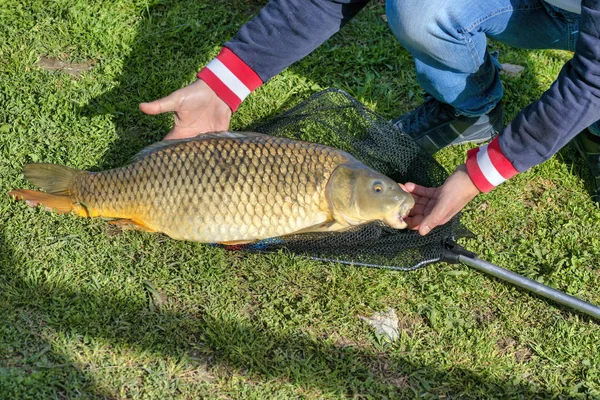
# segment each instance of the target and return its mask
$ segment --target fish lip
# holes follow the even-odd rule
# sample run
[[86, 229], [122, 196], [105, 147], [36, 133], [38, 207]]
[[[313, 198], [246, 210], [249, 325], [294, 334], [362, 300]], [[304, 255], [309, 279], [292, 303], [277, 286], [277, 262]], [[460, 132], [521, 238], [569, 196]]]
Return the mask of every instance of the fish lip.
[[398, 229], [407, 229], [408, 225], [405, 219], [409, 214], [414, 205], [414, 200], [411, 204], [407, 204], [407, 202], [402, 202], [395, 213], [393, 215], [390, 221], [386, 223], [393, 228]]
[[405, 210], [401, 207], [399, 210], [390, 216], [390, 218], [386, 218], [384, 221], [387, 225], [395, 229], [405, 229], [409, 226], [405, 220], [405, 218], [408, 216], [409, 210]]
[[414, 206], [414, 199], [411, 198], [412, 201], [405, 201], [401, 202], [398, 208], [397, 214], [399, 219], [403, 219], [407, 217]]
[[403, 219], [405, 218], [401, 216], [398, 216], [398, 220], [399, 222], [397, 230], [398, 229], [406, 229], [408, 226], [407, 222]]
[[405, 220], [405, 218], [407, 218], [410, 212], [411, 208], [405, 208], [402, 212], [398, 214], [398, 218], [401, 223], [405, 225], [407, 224]]

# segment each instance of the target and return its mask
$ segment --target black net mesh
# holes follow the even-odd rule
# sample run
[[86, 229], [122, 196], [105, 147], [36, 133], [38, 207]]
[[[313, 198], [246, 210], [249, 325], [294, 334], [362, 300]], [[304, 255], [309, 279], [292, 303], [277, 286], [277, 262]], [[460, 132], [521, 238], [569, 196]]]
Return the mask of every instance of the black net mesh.
[[[318, 93], [286, 112], [251, 129], [266, 134], [323, 143], [347, 151], [366, 164], [400, 183], [411, 181], [427, 187], [441, 186], [448, 174], [431, 156], [426, 153], [409, 137], [401, 132], [388, 122], [344, 92], [336, 89], [329, 89]], [[416, 231], [391, 229], [381, 222], [368, 223], [343, 232], [307, 233], [266, 240], [233, 248], [262, 252], [268, 252], [287, 249], [298, 255], [308, 256], [313, 259], [376, 267], [382, 267], [401, 270], [412, 270], [442, 259], [446, 242], [456, 236], [459, 231], [459, 215], [448, 223], [434, 229], [429, 235], [422, 237]]]

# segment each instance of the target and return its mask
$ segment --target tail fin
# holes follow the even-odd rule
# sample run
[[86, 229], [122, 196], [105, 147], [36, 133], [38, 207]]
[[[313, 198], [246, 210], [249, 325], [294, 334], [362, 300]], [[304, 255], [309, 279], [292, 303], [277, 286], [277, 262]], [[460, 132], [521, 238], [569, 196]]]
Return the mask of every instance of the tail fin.
[[25, 201], [28, 206], [35, 207], [42, 205], [49, 211], [54, 211], [58, 213], [69, 213], [74, 210], [74, 205], [70, 198], [71, 197], [51, 194], [38, 191], [23, 189], [20, 189], [9, 192], [9, 195], [19, 200]]
[[49, 211], [53, 210], [59, 213], [69, 213], [73, 211], [79, 212], [75, 210], [75, 206], [70, 197], [76, 176], [83, 172], [78, 170], [67, 167], [50, 164], [29, 164], [24, 167], [23, 172], [26, 178], [33, 184], [44, 189], [48, 193], [24, 189], [12, 190], [9, 195], [19, 200], [25, 201], [28, 206], [35, 207], [42, 205]]
[[64, 196], [69, 196], [76, 176], [82, 172], [72, 168], [51, 164], [26, 164], [23, 172], [25, 176], [32, 184], [41, 188], [50, 194]]

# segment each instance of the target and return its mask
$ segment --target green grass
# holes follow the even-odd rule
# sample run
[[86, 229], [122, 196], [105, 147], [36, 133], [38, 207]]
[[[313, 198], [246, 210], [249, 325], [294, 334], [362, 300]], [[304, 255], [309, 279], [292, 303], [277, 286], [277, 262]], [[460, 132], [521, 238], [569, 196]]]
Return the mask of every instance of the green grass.
[[[103, 220], [87, 220], [30, 209], [1, 195], [0, 200], [0, 398], [235, 398], [410, 398], [417, 397], [588, 398], [600, 396], [600, 329], [595, 321], [460, 265], [437, 264], [415, 272], [401, 273], [308, 261], [285, 254], [243, 255], [145, 233], [114, 231]], [[257, 9], [264, 1], [82, 1], [0, 1], [0, 194], [27, 185], [20, 172], [25, 162], [48, 162], [96, 170], [121, 165], [142, 147], [165, 136], [173, 117], [141, 115], [136, 104], [163, 96], [193, 81], [195, 74]], [[589, 198], [589, 176], [570, 145], [549, 161], [509, 181], [490, 194], [480, 196], [465, 209], [463, 221], [476, 237], [461, 242], [482, 258], [600, 305], [600, 210]], [[382, 115], [390, 118], [414, 108], [422, 99], [410, 56], [394, 39], [382, 18], [383, 6], [375, 1], [334, 38], [251, 95], [233, 118], [232, 128], [239, 129], [278, 113], [324, 87], [342, 88]], [[501, 51], [501, 61], [527, 66], [520, 78], [504, 78], [506, 122], [550, 85], [570, 55], [560, 51], [527, 52], [491, 43]], [[393, 307], [400, 317], [401, 337], [393, 344], [381, 342], [359, 317]], [[76, 77], [35, 67], [41, 55], [75, 63], [94, 63], [94, 68]], [[445, 150], [436, 157], [449, 171], [464, 160], [466, 146]]]

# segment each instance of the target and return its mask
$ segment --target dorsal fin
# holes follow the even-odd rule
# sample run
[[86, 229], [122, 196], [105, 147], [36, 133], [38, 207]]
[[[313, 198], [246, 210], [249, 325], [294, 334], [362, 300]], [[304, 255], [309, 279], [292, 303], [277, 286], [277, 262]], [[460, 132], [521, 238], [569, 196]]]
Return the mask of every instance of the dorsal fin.
[[217, 132], [203, 133], [191, 138], [168, 140], [159, 141], [148, 146], [132, 157], [132, 162], [151, 154], [159, 151], [168, 147], [187, 142], [193, 142], [212, 139], [222, 139], [226, 138], [235, 139], [266, 136], [262, 134], [253, 132], [233, 132], [226, 131], [222, 132]]

